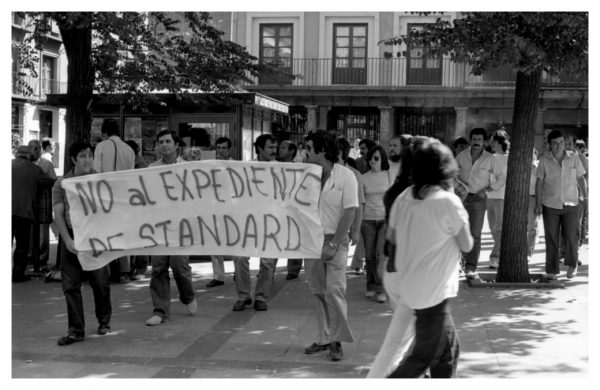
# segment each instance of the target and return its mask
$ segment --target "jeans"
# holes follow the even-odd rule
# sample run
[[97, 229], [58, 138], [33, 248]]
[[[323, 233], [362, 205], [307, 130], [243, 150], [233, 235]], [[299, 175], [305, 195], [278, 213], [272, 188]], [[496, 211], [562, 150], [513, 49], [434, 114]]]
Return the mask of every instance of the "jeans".
[[[63, 256], [60, 266], [63, 291], [66, 300], [68, 317], [68, 334], [74, 336], [81, 337], [85, 337], [85, 326], [83, 302], [81, 291], [81, 278], [84, 272], [86, 272], [86, 276], [92, 289], [95, 303], [95, 314], [98, 321], [99, 325], [103, 325], [110, 326], [112, 310], [110, 295], [109, 266], [107, 265], [94, 271], [83, 271], [76, 254], [69, 252], [61, 241]], [[69, 231], [72, 237], [72, 231]]]
[[50, 251], [50, 224], [40, 224], [39, 251], [39, 262], [40, 266], [44, 266], [48, 263]]
[[474, 241], [473, 246], [470, 252], [464, 253], [465, 265], [465, 271], [475, 271], [478, 265], [481, 247], [481, 236], [486, 209], [486, 198], [479, 197], [478, 195], [469, 193], [464, 201], [464, 205], [469, 217], [470, 231]]
[[364, 243], [364, 239], [361, 232], [359, 236], [358, 242], [356, 243], [355, 252], [354, 252], [351, 264], [351, 269], [362, 269], [364, 265], [365, 252]]
[[[349, 239], [347, 235], [339, 244], [334, 256], [328, 259], [305, 259], [305, 271], [311, 293], [315, 296], [316, 311], [318, 330], [317, 344], [323, 344], [334, 342], [354, 342], [347, 318], [347, 304], [345, 296], [346, 290], [346, 270]], [[325, 235], [323, 246], [327, 246], [334, 235]]]
[[303, 259], [288, 259], [287, 262], [287, 273], [291, 275], [299, 275], [302, 265]]
[[566, 266], [577, 267], [578, 259], [578, 248], [580, 229], [580, 210], [581, 204], [577, 206], [563, 206], [563, 210], [543, 206], [543, 214], [542, 212], [546, 242], [546, 259], [545, 272], [549, 274], [557, 274], [560, 272], [559, 267], [559, 251], [560, 233], [562, 227], [564, 236], [565, 240], [565, 251], [564, 262]]
[[[267, 301], [272, 283], [275, 266], [277, 259], [271, 258], [260, 258], [260, 263], [257, 281], [254, 294], [254, 300]], [[248, 257], [239, 257], [234, 258], [235, 278], [235, 282], [238, 299], [243, 301], [250, 298], [251, 284], [251, 276]]]
[[12, 279], [15, 280], [23, 279], [25, 277], [25, 273], [27, 266], [31, 232], [34, 221], [32, 220], [14, 215], [12, 215], [12, 237], [15, 241], [15, 249], [13, 255], [13, 260]]
[[362, 220], [361, 233], [364, 240], [365, 255], [366, 261], [367, 291], [374, 291], [378, 294], [383, 293], [383, 287], [382, 280], [378, 271], [379, 259], [379, 254], [382, 252], [385, 239], [385, 220]]
[[447, 298], [435, 306], [423, 309], [414, 310], [416, 317], [415, 326], [416, 330], [414, 343], [412, 351], [403, 359], [399, 365], [388, 377], [395, 378], [417, 378], [423, 375], [428, 367], [432, 378], [451, 378], [456, 376], [457, 364], [460, 351], [458, 338], [455, 327], [449, 308]]
[[527, 227], [528, 249], [528, 256], [533, 256], [533, 255], [538, 237], [538, 223], [540, 216], [536, 215], [534, 211], [536, 206], [536, 201], [535, 196], [529, 196], [528, 219]]
[[581, 205], [581, 224], [580, 237], [579, 246], [583, 245], [585, 240], [588, 235], [588, 201], [584, 201]]
[[220, 281], [224, 281], [225, 272], [224, 271], [224, 257], [220, 255], [213, 255], [211, 256], [213, 275], [213, 279], [216, 280]]
[[154, 307], [154, 314], [160, 316], [164, 319], [170, 318], [170, 304], [171, 296], [169, 272], [169, 267], [171, 267], [173, 274], [179, 293], [179, 298], [182, 303], [186, 305], [192, 302], [195, 298], [195, 292], [192, 282], [192, 275], [191, 268], [189, 264], [188, 256], [151, 256], [152, 271], [150, 285], [150, 291]]
[[501, 241], [502, 225], [503, 219], [504, 199], [492, 199], [488, 198], [486, 202], [486, 206], [488, 219], [488, 222], [492, 236], [494, 242], [492, 251], [490, 255], [490, 262], [494, 261], [497, 265], [499, 258]]

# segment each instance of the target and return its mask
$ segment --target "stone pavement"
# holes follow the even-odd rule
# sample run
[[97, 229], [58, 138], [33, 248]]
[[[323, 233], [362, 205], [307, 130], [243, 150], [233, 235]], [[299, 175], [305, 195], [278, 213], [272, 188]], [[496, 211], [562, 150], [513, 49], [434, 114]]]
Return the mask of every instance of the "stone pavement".
[[[298, 279], [286, 281], [285, 260], [279, 260], [268, 312], [256, 312], [251, 308], [235, 313], [231, 309], [236, 299], [231, 261], [226, 262], [227, 277], [225, 286], [208, 289], [204, 286], [212, 277], [210, 263], [192, 263], [194, 283], [197, 290], [198, 312], [196, 316], [187, 316], [172, 282], [172, 319], [157, 327], [148, 327], [143, 324], [152, 313], [148, 278], [111, 286], [113, 310], [112, 331], [108, 336], [96, 336], [97, 325], [93, 312], [93, 298], [88, 284], [83, 287], [87, 337], [85, 341], [65, 347], [58, 346], [56, 341], [67, 332], [66, 308], [60, 282], [44, 283], [43, 279], [12, 285], [12, 378], [365, 378], [383, 339], [392, 313], [387, 306], [364, 297], [365, 277], [348, 273], [348, 316], [356, 342], [343, 344], [344, 360], [331, 362], [325, 353], [305, 356], [302, 349], [313, 342], [316, 329], [312, 298], [303, 271]], [[575, 280], [567, 281], [564, 270], [560, 277], [566, 288], [542, 289], [473, 288], [461, 279], [459, 296], [452, 301], [452, 312], [459, 333], [461, 352], [458, 374], [459, 378], [587, 378], [589, 374], [588, 327], [588, 253], [586, 245], [579, 250], [583, 265]], [[480, 271], [486, 271], [491, 245], [489, 232], [484, 232]], [[543, 272], [544, 243], [538, 245], [531, 267], [531, 272]], [[258, 258], [250, 260], [253, 273], [258, 271]]]

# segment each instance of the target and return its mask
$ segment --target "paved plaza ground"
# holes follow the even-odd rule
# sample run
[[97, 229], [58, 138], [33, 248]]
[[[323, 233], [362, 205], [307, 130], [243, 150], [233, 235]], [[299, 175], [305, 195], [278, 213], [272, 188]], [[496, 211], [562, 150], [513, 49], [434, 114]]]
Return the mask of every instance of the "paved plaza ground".
[[[85, 341], [65, 347], [57, 346], [57, 340], [67, 332], [66, 306], [60, 282], [44, 283], [43, 278], [12, 286], [12, 378], [365, 378], [382, 342], [391, 316], [389, 306], [364, 297], [365, 277], [348, 273], [348, 317], [356, 340], [353, 344], [343, 343], [344, 359], [338, 362], [329, 361], [327, 354], [304, 355], [303, 348], [315, 341], [316, 323], [312, 297], [303, 271], [298, 279], [286, 281], [285, 260], [279, 260], [268, 311], [257, 312], [250, 308], [238, 313], [231, 310], [236, 298], [231, 260], [226, 262], [226, 285], [209, 289], [204, 286], [212, 277], [210, 262], [192, 263], [194, 284], [197, 293], [198, 313], [194, 316], [186, 315], [172, 282], [172, 319], [160, 326], [150, 327], [144, 325], [152, 310], [148, 278], [111, 286], [113, 310], [112, 331], [108, 336], [97, 336], [91, 290], [87, 284], [83, 286], [87, 337]], [[542, 289], [530, 288], [472, 288], [461, 278], [459, 296], [452, 301], [452, 311], [460, 339], [459, 378], [498, 378], [587, 378], [590, 373], [588, 339], [588, 249], [586, 244], [579, 252], [583, 264], [576, 279], [567, 282], [564, 268], [559, 278], [565, 288]], [[491, 245], [491, 235], [485, 230], [480, 270], [486, 273]], [[532, 273], [543, 272], [543, 236], [530, 265]], [[254, 275], [258, 269], [258, 259], [253, 258], [250, 263]]]

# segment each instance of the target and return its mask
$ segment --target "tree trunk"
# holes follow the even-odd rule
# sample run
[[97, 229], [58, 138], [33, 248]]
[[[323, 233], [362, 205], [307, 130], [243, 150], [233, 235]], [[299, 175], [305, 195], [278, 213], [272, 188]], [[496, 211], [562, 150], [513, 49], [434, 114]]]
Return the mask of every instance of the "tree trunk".
[[504, 209], [501, 240], [500, 261], [496, 279], [497, 282], [530, 282], [527, 255], [527, 228], [528, 206], [530, 176], [535, 134], [535, 126], [541, 78], [541, 69], [529, 74], [518, 72], [516, 84], [513, 117], [513, 127], [510, 137], [510, 146], [504, 202]]
[[92, 39], [91, 14], [84, 13], [81, 17], [81, 23], [73, 23], [65, 26], [59, 25], [61, 35], [64, 45], [68, 61], [67, 73], [68, 79], [66, 99], [67, 99], [65, 151], [65, 171], [72, 167], [68, 154], [68, 147], [75, 142], [90, 142], [94, 77], [92, 62]]

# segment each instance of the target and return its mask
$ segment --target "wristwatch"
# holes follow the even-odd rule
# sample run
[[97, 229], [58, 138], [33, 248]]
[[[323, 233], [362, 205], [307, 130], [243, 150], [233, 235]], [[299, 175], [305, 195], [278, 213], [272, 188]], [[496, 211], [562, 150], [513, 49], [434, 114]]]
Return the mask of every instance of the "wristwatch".
[[331, 248], [335, 250], [335, 248], [336, 250], [338, 245], [333, 243], [334, 242], [330, 242], [329, 241], [328, 246]]

